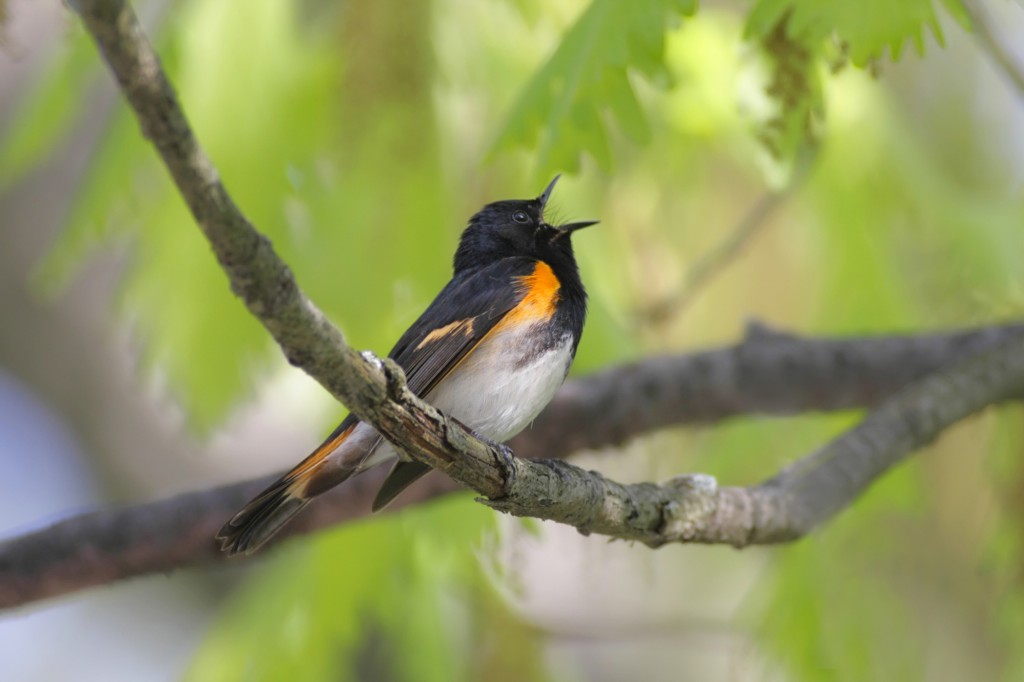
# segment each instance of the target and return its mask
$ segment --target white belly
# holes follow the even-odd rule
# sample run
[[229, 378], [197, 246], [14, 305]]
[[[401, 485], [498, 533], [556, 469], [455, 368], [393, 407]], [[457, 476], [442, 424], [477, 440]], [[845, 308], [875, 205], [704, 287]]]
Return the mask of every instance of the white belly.
[[[510, 439], [530, 424], [550, 401], [565, 378], [572, 361], [572, 338], [568, 335], [541, 351], [520, 332], [504, 331], [490, 338], [473, 352], [432, 391], [426, 397], [428, 402], [482, 436], [499, 443]], [[394, 450], [385, 440], [363, 464], [364, 469], [396, 456]], [[350, 440], [365, 442], [377, 434], [364, 424], [360, 424]]]
[[571, 363], [571, 337], [565, 336], [550, 348], [538, 353], [536, 347], [523, 343], [521, 334], [509, 331], [490, 338], [484, 347], [475, 351], [426, 397], [429, 402], [486, 438], [499, 442], [508, 440], [530, 424], [548, 403], [564, 380]]

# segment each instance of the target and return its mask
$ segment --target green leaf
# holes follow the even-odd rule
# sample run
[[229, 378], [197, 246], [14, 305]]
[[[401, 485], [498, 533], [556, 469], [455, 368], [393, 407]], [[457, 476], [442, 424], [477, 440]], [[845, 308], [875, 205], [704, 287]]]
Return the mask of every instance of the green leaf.
[[595, 0], [564, 37], [554, 54], [538, 71], [520, 95], [493, 146], [492, 152], [517, 146], [527, 147], [534, 155], [536, 174], [544, 176], [558, 170], [573, 172], [579, 168], [580, 153], [587, 152], [606, 170], [612, 165], [607, 123], [602, 114], [607, 111], [629, 137], [642, 144], [650, 140], [649, 125], [637, 101], [629, 73], [634, 72], [652, 81], [668, 81], [663, 59], [665, 33], [680, 14], [692, 14], [696, 5], [695, 0], [641, 0], [629, 3], [618, 0]]
[[788, 14], [788, 30], [790, 35], [802, 41], [822, 40], [833, 34], [847, 47], [851, 61], [860, 68], [882, 58], [886, 50], [893, 61], [899, 60], [907, 40], [913, 42], [919, 51], [923, 53], [926, 30], [930, 29], [940, 43], [944, 38], [931, 0], [864, 0], [860, 2], [850, 2], [846, 0], [759, 0], [749, 14], [746, 30], [747, 36], [753, 38], [765, 38]]

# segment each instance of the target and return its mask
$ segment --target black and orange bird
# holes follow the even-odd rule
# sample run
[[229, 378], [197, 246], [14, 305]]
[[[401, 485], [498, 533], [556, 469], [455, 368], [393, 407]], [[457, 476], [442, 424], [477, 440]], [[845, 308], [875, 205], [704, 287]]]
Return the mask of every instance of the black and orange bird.
[[[545, 207], [559, 177], [555, 178], [537, 199], [501, 201], [489, 204], [470, 219], [454, 256], [453, 277], [388, 354], [405, 371], [410, 390], [483, 437], [501, 443], [513, 437], [534, 420], [564, 381], [575, 355], [586, 317], [586, 294], [574, 255], [570, 235], [596, 221], [549, 225], [544, 218]], [[223, 550], [231, 554], [254, 552], [316, 496], [371, 467], [389, 460], [396, 461], [372, 505], [373, 512], [385, 507], [406, 487], [428, 472], [430, 467], [402, 456], [368, 424], [350, 414], [309, 456], [242, 508], [217, 534]]]

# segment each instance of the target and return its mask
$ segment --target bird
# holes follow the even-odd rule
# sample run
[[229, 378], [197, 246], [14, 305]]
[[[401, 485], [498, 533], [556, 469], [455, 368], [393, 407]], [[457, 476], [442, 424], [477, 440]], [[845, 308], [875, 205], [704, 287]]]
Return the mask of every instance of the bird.
[[[485, 206], [468, 220], [453, 258], [453, 276], [427, 308], [399, 339], [388, 356], [404, 370], [410, 390], [478, 435], [496, 443], [503, 443], [527, 427], [550, 401], [565, 378], [576, 355], [587, 313], [587, 297], [570, 240], [574, 233], [599, 221], [583, 221], [551, 225], [543, 214], [559, 177], [554, 178], [536, 199], [496, 201]], [[317, 496], [376, 465], [393, 460], [393, 466], [372, 504], [372, 512], [381, 510], [412, 483], [430, 471], [430, 467], [403, 455], [366, 423], [350, 414], [311, 454], [249, 502], [222, 527], [216, 538], [228, 555], [253, 553]]]

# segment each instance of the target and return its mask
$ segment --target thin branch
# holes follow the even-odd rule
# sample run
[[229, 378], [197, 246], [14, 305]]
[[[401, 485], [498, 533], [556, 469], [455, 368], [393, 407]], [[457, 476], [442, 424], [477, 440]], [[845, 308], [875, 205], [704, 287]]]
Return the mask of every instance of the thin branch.
[[683, 314], [698, 294], [735, 261], [742, 252], [767, 225], [771, 215], [800, 189], [809, 173], [816, 155], [816, 147], [809, 146], [796, 155], [793, 171], [787, 185], [780, 190], [765, 192], [718, 243], [694, 262], [680, 288], [638, 311], [639, 319], [649, 323], [662, 324]]
[[743, 217], [726, 235], [720, 242], [694, 262], [681, 287], [638, 311], [641, 320], [649, 323], [662, 324], [681, 315], [689, 307], [696, 295], [708, 285], [716, 276], [727, 268], [768, 222], [770, 215], [791, 196], [792, 190], [788, 187], [780, 191], [769, 191], [762, 195]]
[[[673, 425], [706, 424], [743, 414], [774, 415], [871, 407], [909, 383], [951, 363], [1024, 336], [1024, 324], [927, 335], [831, 339], [807, 339], [772, 331], [760, 324], [751, 324], [741, 344], [687, 355], [650, 358], [568, 382], [532, 428], [511, 443], [520, 456], [564, 456], [578, 450], [618, 444], [640, 434]], [[225, 560], [212, 537], [226, 518], [271, 480], [263, 478], [128, 507], [87, 513], [0, 543], [0, 608], [8, 608], [123, 579]], [[282, 531], [277, 540], [367, 516], [370, 505], [385, 472], [379, 469], [353, 479], [328, 494]], [[389, 512], [459, 489], [450, 479], [437, 475], [428, 477], [399, 498]]]
[[1024, 64], [1019, 63], [1014, 54], [998, 35], [991, 16], [985, 8], [982, 0], [961, 0], [961, 4], [973, 28], [982, 47], [999, 69], [1015, 88], [1019, 96], [1024, 98]]

